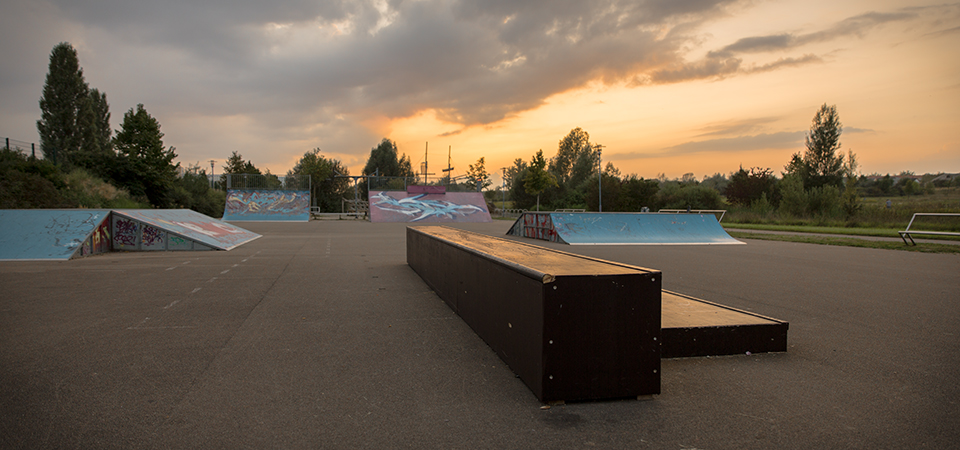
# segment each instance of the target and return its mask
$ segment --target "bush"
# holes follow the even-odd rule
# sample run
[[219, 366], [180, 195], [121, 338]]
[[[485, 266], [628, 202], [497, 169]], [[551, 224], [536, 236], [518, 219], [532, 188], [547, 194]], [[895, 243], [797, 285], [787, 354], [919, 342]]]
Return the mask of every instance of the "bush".
[[73, 170], [64, 177], [66, 188], [63, 193], [72, 205], [82, 208], [150, 208], [149, 204], [141, 203], [132, 199], [127, 191], [116, 187], [91, 174], [84, 169], [77, 169]]

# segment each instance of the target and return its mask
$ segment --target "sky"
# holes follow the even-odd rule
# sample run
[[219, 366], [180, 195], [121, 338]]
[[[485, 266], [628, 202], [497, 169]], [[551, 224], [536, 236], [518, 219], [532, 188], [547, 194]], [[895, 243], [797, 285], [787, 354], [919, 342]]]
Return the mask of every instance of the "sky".
[[0, 6], [0, 137], [39, 143], [36, 124], [51, 49], [61, 41], [76, 47], [87, 84], [106, 93], [116, 131], [125, 113], [140, 104], [161, 124], [165, 145], [175, 147], [181, 166], [222, 167], [234, 150], [258, 167], [283, 175], [307, 152], [315, 148], [359, 174], [373, 147], [387, 137], [418, 167], [427, 157], [430, 173], [439, 173], [451, 158], [454, 174], [462, 174], [482, 156], [497, 185], [500, 171], [519, 157], [527, 161], [541, 148], [547, 157], [555, 155], [559, 141], [576, 127], [586, 130], [594, 143], [603, 145], [602, 158], [627, 175], [675, 178], [691, 173], [697, 178], [757, 167], [781, 172], [793, 153], [801, 152], [813, 117], [822, 104], [836, 105], [842, 124], [841, 151], [855, 153], [861, 174], [960, 172], [960, 4], [934, 1], [837, 0], [325, 0], [4, 0]]

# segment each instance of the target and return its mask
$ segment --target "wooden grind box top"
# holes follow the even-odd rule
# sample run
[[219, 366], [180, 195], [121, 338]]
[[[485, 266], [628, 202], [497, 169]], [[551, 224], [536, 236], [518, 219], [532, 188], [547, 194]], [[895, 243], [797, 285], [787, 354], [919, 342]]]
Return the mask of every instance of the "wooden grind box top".
[[536, 246], [514, 241], [443, 226], [419, 226], [411, 228], [419, 232], [440, 238], [460, 247], [483, 254], [493, 259], [524, 267], [536, 272], [544, 274], [543, 283], [551, 282], [557, 276], [627, 275], [632, 274], [656, 272], [656, 271], [614, 262], [605, 261]]

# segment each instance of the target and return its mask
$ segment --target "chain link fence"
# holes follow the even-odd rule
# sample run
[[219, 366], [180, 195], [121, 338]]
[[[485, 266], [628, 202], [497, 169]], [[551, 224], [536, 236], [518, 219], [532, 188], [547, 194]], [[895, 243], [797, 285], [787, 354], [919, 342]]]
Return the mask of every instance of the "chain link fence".
[[[406, 191], [408, 186], [415, 185], [420, 185], [420, 181], [419, 177], [406, 177], [374, 176], [366, 176], [366, 185], [368, 191]], [[439, 181], [428, 183], [430, 185], [445, 186], [447, 192], [479, 192], [478, 186], [470, 180], [463, 178], [456, 178], [449, 180], [442, 177]]]
[[311, 180], [309, 175], [292, 176], [278, 176], [271, 174], [225, 174], [221, 176], [221, 183], [226, 189], [241, 190], [289, 190], [306, 191], [310, 190], [311, 184]]

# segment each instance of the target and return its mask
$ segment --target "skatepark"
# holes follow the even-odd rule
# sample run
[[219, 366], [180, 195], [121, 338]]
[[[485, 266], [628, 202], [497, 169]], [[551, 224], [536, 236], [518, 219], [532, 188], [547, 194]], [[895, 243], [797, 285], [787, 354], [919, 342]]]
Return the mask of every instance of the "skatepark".
[[[789, 348], [786, 352], [661, 360], [661, 394], [641, 399], [542, 404], [480, 337], [451, 310], [406, 263], [405, 224], [356, 221], [248, 222], [241, 225], [261, 237], [228, 251], [114, 252], [66, 261], [17, 261], [0, 263], [2, 359], [0, 363], [0, 443], [5, 448], [857, 448], [951, 447], [960, 440], [960, 377], [959, 258], [952, 254], [928, 254], [762, 241], [713, 246], [574, 246], [510, 236], [505, 239], [663, 271], [663, 288], [790, 322]], [[505, 236], [512, 222], [453, 223], [454, 227], [493, 236]]]

